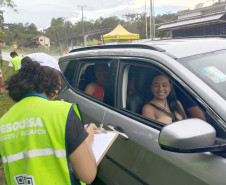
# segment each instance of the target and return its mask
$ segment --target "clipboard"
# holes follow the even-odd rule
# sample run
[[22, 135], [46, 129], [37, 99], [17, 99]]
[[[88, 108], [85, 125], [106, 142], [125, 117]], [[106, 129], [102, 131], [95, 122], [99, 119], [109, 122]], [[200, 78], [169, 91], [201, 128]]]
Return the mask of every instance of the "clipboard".
[[107, 131], [106, 133], [94, 134], [94, 140], [92, 145], [92, 149], [97, 163], [98, 166], [100, 162], [103, 158], [113, 143], [117, 137], [119, 133], [120, 132], [114, 131]]

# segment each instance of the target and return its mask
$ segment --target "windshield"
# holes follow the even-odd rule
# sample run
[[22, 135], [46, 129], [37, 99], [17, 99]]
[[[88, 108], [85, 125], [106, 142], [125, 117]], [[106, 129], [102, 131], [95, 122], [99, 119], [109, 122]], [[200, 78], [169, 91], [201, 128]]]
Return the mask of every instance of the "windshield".
[[198, 76], [205, 82], [213, 89], [225, 99], [226, 99], [226, 50], [222, 50], [224, 51], [219, 51], [201, 55], [199, 56], [191, 57], [181, 60], [182, 64]]

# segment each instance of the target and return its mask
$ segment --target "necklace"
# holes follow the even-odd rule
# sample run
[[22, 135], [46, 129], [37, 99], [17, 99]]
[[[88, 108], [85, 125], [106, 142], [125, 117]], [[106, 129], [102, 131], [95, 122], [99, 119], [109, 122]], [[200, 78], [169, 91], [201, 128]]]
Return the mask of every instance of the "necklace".
[[167, 106], [167, 101], [165, 102], [165, 106], [163, 105], [155, 99], [155, 102], [159, 105], [164, 109], [167, 110], [168, 109]]

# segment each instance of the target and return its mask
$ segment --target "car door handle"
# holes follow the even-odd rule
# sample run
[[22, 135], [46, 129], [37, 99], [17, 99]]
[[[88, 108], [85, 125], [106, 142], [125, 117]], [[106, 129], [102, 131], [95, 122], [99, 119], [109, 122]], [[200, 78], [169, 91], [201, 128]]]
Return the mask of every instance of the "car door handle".
[[126, 139], [130, 138], [125, 134], [123, 129], [121, 127], [117, 126], [107, 125], [110, 129], [114, 131], [118, 131], [121, 136], [125, 139]]

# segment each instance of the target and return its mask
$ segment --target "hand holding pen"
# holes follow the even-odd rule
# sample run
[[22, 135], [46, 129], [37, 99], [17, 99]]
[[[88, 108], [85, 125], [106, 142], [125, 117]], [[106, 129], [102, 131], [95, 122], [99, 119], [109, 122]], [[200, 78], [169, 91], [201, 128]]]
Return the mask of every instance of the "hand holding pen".
[[89, 124], [84, 125], [86, 131], [89, 133], [89, 132], [93, 132], [95, 134], [101, 133], [97, 126], [93, 123], [89, 123]]
[[94, 138], [94, 134], [100, 134], [101, 132], [102, 131], [98, 130], [98, 128], [94, 123], [91, 123], [84, 125], [86, 132], [88, 132], [89, 136], [87, 138], [88, 142], [92, 145]]

